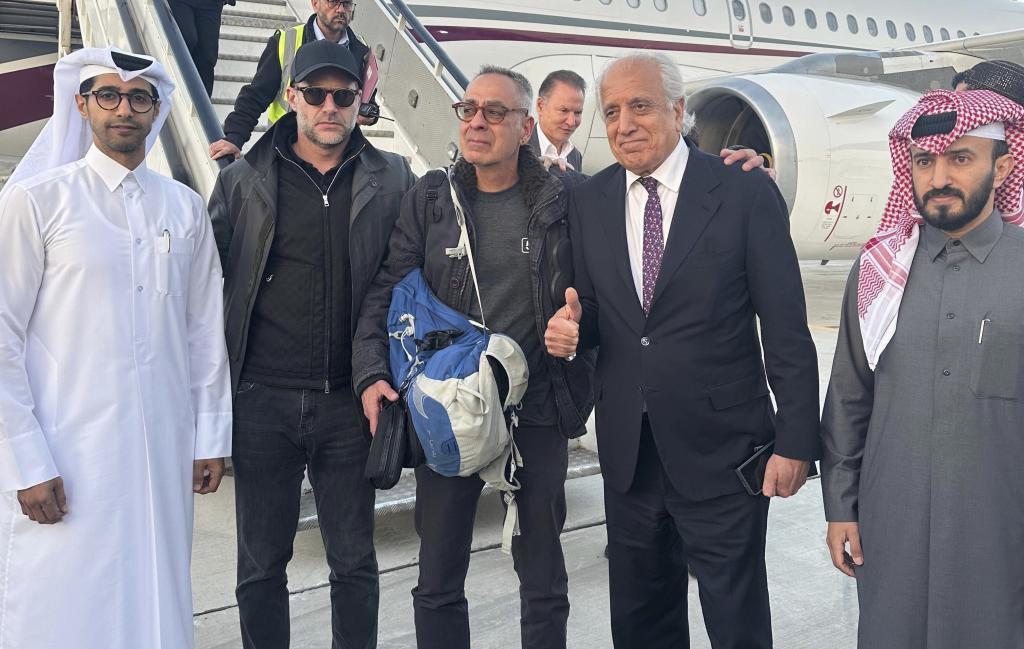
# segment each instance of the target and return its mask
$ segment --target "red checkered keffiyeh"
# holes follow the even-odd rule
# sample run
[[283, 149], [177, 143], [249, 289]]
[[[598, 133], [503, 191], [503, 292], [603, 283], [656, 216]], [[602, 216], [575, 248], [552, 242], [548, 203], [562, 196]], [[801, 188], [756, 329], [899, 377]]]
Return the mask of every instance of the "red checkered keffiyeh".
[[[986, 89], [959, 93], [937, 89], [924, 95], [915, 106], [898, 121], [890, 133], [890, 148], [895, 179], [881, 221], [874, 237], [867, 242], [861, 252], [857, 304], [863, 342], [869, 366], [874, 369], [883, 350], [895, 332], [899, 308], [920, 236], [919, 224], [924, 223], [914, 204], [910, 152], [911, 144], [938, 155], [971, 130], [993, 122], [1003, 122], [1009, 151], [1018, 163], [1003, 185], [996, 190], [995, 203], [1005, 221], [1019, 225], [1024, 224], [1024, 205], [1022, 199], [1024, 184], [1024, 107]], [[956, 121], [950, 133], [911, 139], [911, 131], [920, 116], [956, 112]]]

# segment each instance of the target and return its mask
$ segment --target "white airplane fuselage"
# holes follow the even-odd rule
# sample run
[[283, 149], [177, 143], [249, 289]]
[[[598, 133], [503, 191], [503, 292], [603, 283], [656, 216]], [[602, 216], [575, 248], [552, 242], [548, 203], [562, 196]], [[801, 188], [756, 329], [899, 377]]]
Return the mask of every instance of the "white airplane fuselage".
[[[759, 74], [812, 53], [872, 53], [1024, 27], [1024, 3], [1007, 0], [982, 0], [968, 5], [960, 0], [919, 0], [897, 3], [862, 0], [794, 3], [787, 0], [551, 0], [503, 1], [423, 0], [408, 5], [468, 77], [483, 63], [502, 65], [524, 73], [536, 87], [548, 72], [570, 68], [592, 82], [610, 59], [639, 48], [663, 51], [680, 66], [684, 79], [696, 89], [714, 85], [725, 76], [728, 95], [739, 97], [749, 110], [736, 107], [724, 128], [715, 127], [724, 105], [697, 110], [701, 146], [714, 150], [724, 143], [739, 143], [770, 151], [779, 170], [779, 185], [792, 211], [792, 233], [802, 259], [852, 258], [875, 229], [892, 181], [886, 135], [893, 122], [915, 101], [919, 92], [894, 85], [793, 74]], [[584, 171], [592, 173], [612, 162], [602, 120], [597, 116], [595, 94], [588, 89], [583, 121], [572, 140], [585, 156]], [[969, 56], [943, 62], [958, 70], [974, 64]], [[758, 131], [743, 128], [744, 121], [755, 117], [764, 127]], [[910, 72], [919, 69], [919, 61], [908, 57], [902, 64]]]

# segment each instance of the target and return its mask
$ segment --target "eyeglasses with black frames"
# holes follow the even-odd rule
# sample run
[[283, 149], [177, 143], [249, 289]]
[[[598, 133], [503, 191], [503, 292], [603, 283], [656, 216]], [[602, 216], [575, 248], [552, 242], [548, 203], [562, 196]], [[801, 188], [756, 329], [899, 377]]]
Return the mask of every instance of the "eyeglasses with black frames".
[[463, 101], [453, 104], [452, 107], [455, 111], [456, 117], [463, 122], [469, 122], [473, 120], [478, 111], [482, 111], [485, 121], [493, 125], [501, 123], [510, 112], [521, 112], [525, 114], [529, 113], [529, 108], [509, 108], [499, 105], [491, 105], [479, 106], [475, 103]]
[[353, 104], [359, 91], [349, 88], [336, 89], [312, 86], [301, 87], [296, 85], [296, 90], [302, 93], [306, 103], [313, 106], [319, 106], [324, 103], [328, 94], [331, 94], [334, 103], [337, 107], [342, 108], [348, 107]]
[[356, 3], [351, 0], [326, 0], [328, 5], [333, 8], [340, 6], [347, 10], [350, 10], [356, 6]]
[[86, 94], [93, 96], [98, 106], [105, 110], [111, 111], [116, 110], [120, 105], [126, 97], [133, 112], [142, 114], [147, 113], [153, 109], [158, 99], [151, 94], [140, 90], [128, 92], [120, 92], [110, 89], [102, 89], [92, 91]]

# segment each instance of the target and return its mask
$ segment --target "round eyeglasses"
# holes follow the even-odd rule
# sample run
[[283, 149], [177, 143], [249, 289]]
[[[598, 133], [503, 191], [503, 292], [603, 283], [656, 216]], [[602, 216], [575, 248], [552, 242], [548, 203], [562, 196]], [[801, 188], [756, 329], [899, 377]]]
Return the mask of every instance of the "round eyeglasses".
[[509, 108], [499, 105], [491, 105], [479, 106], [470, 102], [457, 102], [451, 106], [455, 111], [456, 117], [463, 122], [469, 122], [473, 120], [478, 111], [482, 111], [485, 121], [493, 125], [501, 123], [510, 112], [521, 112], [525, 114], [529, 114], [529, 109], [525, 108]]
[[92, 91], [86, 94], [93, 96], [98, 106], [105, 110], [111, 111], [115, 110], [120, 106], [122, 101], [127, 98], [130, 108], [137, 113], [147, 113], [152, 110], [159, 99], [144, 91], [120, 92], [114, 90], [104, 89]]
[[311, 86], [303, 87], [296, 86], [296, 90], [302, 93], [306, 103], [313, 106], [319, 106], [324, 103], [328, 94], [331, 94], [334, 103], [337, 107], [342, 108], [348, 107], [353, 104], [359, 91], [349, 88], [335, 89]]

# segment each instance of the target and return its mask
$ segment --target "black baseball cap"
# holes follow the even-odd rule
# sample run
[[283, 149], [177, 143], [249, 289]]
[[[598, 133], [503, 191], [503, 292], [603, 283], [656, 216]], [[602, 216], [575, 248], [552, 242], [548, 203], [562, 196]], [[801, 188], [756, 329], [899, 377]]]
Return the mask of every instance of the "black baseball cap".
[[339, 70], [352, 78], [362, 89], [362, 77], [355, 59], [347, 47], [327, 40], [317, 40], [301, 46], [297, 51], [292, 64], [293, 76], [293, 83], [301, 82], [311, 74], [325, 68], [333, 68]]

